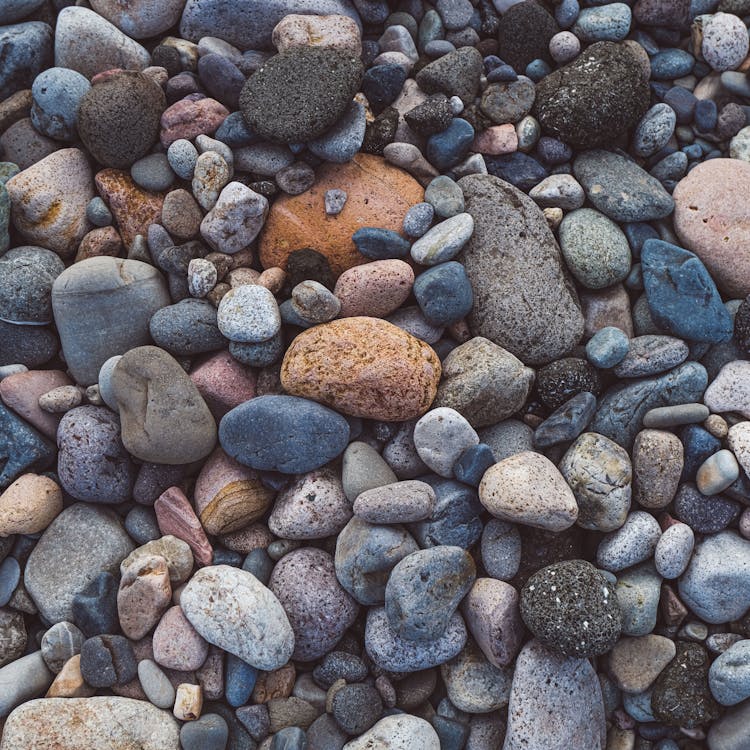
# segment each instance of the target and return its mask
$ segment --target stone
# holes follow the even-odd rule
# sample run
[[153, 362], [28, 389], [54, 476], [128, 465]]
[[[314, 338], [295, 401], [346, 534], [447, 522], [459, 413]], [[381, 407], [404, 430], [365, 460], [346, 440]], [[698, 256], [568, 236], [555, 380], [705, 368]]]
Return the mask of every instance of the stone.
[[441, 476], [449, 478], [453, 476], [453, 467], [464, 450], [479, 443], [479, 439], [475, 431], [464, 417], [455, 410], [448, 407], [439, 407], [428, 412], [416, 422], [414, 433], [414, 440], [416, 449], [420, 457], [430, 469]]
[[276, 596], [288, 618], [294, 634], [294, 648], [292, 658], [306, 662], [314, 661], [333, 649], [357, 617], [359, 610], [358, 604], [337, 580], [332, 557], [326, 552], [310, 547], [302, 547], [284, 556], [275, 566], [268, 584], [271, 594]]
[[544, 77], [537, 86], [534, 113], [544, 130], [574, 146], [594, 147], [606, 145], [616, 136], [625, 132], [635, 125], [649, 106], [649, 89], [637, 56], [626, 46], [610, 41], [598, 41], [573, 61]]
[[361, 736], [348, 742], [343, 746], [343, 750], [367, 750], [372, 747], [378, 747], [384, 750], [440, 750], [441, 744], [438, 735], [430, 723], [423, 719], [407, 713], [401, 713], [383, 718]]
[[669, 370], [683, 362], [689, 356], [689, 347], [684, 341], [670, 336], [654, 335], [645, 335], [636, 337], [630, 341], [628, 353], [613, 370], [616, 377], [643, 377]]
[[115, 515], [109, 511], [89, 505], [78, 503], [64, 509], [48, 527], [34, 548], [27, 562], [24, 575], [24, 585], [43, 617], [52, 624], [72, 620], [73, 598], [87, 587], [101, 571], [116, 573], [121, 562], [133, 549], [133, 544]]
[[469, 644], [453, 659], [441, 666], [441, 672], [450, 701], [459, 710], [474, 713], [488, 713], [508, 705], [512, 674], [510, 669], [499, 668], [488, 661], [480, 649], [474, 644]]
[[83, 678], [80, 667], [81, 658], [80, 654], [76, 654], [65, 663], [45, 695], [45, 698], [85, 698], [95, 695], [96, 689], [88, 685]]
[[615, 222], [636, 222], [649, 221], [663, 218], [672, 213], [675, 203], [660, 182], [646, 172], [633, 161], [614, 152], [593, 149], [582, 153], [574, 159], [573, 172], [593, 206]]
[[[169, 354], [156, 347], [137, 347], [129, 350], [116, 364], [112, 377], [113, 393], [120, 409], [123, 443], [130, 453], [142, 460], [165, 464], [182, 464], [203, 458], [213, 450], [216, 442], [216, 425], [210, 412], [195, 386], [181, 367]], [[144, 401], [146, 392], [149, 398]]]
[[564, 210], [573, 210], [581, 208], [585, 200], [583, 188], [571, 174], [554, 174], [545, 178], [529, 191], [529, 195], [541, 208], [552, 207], [558, 207]]
[[[430, 347], [389, 323], [375, 318], [357, 317], [323, 324], [300, 334], [292, 343], [285, 354], [281, 370], [281, 381], [287, 392], [293, 395], [317, 399], [347, 414], [375, 419], [403, 421], [422, 415], [434, 400], [440, 375], [440, 363]], [[337, 355], [346, 352], [346, 367], [336, 359]], [[372, 356], [373, 351], [379, 352], [376, 360]], [[321, 357], [325, 358], [325, 367], [321, 366]]]
[[705, 391], [703, 398], [704, 402], [712, 412], [724, 412], [735, 411], [750, 420], [750, 393], [745, 386], [747, 374], [750, 369], [750, 365], [745, 360], [734, 360], [724, 365]]
[[553, 531], [561, 531], [573, 525], [578, 517], [578, 507], [573, 493], [556, 467], [543, 455], [529, 451], [524, 451], [496, 463], [486, 471], [479, 486], [479, 498], [482, 504], [494, 517], [511, 522], [524, 524]]
[[80, 653], [81, 646], [85, 639], [83, 633], [72, 623], [63, 621], [54, 625], [45, 632], [41, 641], [41, 652], [47, 666], [54, 673], [59, 673], [72, 657]]
[[[152, 314], [169, 303], [169, 295], [162, 276], [154, 267], [140, 261], [98, 257], [76, 263], [56, 278], [52, 291], [52, 306], [67, 365], [78, 382], [84, 386], [96, 383], [102, 366], [109, 358], [150, 342], [149, 323]], [[123, 310], [129, 311], [126, 319], [122, 314]], [[97, 337], [92, 337], [92, 331], [97, 331]]]
[[424, 234], [412, 245], [410, 253], [413, 260], [422, 265], [431, 266], [453, 259], [464, 246], [473, 232], [474, 224], [472, 217], [466, 213], [458, 213], [435, 226]]
[[85, 215], [86, 204], [94, 197], [91, 168], [83, 151], [74, 148], [55, 151], [9, 179], [5, 185], [13, 209], [12, 216], [15, 227], [30, 244], [46, 248], [65, 258], [74, 254], [82, 238], [92, 228]]
[[119, 635], [109, 635], [105, 634], [88, 638], [81, 646], [81, 674], [89, 685], [96, 688], [108, 688], [124, 685], [134, 679], [137, 673], [137, 663], [131, 643], [127, 638]]
[[15, 661], [24, 654], [28, 638], [22, 613], [9, 608], [1, 608], [0, 613], [0, 647], [0, 667]]
[[137, 548], [124, 558], [120, 564], [120, 572], [123, 577], [132, 564], [138, 566], [142, 557], [163, 557], [167, 563], [171, 585], [175, 590], [188, 579], [193, 568], [193, 554], [187, 543], [171, 535], [166, 535], [148, 542]]
[[748, 715], [750, 703], [745, 702], [728, 711], [720, 718], [712, 723], [708, 733], [708, 747], [712, 750], [742, 750], [742, 744], [745, 740]]
[[199, 668], [206, 660], [209, 650], [209, 645], [194, 628], [188, 620], [180, 606], [173, 606], [163, 613], [153, 634], [152, 642], [154, 661], [159, 665], [167, 669], [183, 671], [191, 671]]
[[[224, 105], [212, 98], [202, 98], [195, 101], [189, 98], [183, 98], [170, 106], [163, 112], [160, 122], [161, 126], [160, 139], [162, 146], [168, 149], [177, 141], [187, 140], [188, 142], [200, 135], [214, 134], [230, 113]], [[192, 179], [194, 169], [198, 156], [181, 144], [180, 152], [173, 152], [173, 162], [182, 163], [181, 170], [188, 175], [185, 179]]]
[[641, 693], [649, 689], [662, 671], [672, 660], [676, 653], [675, 643], [664, 636], [651, 634], [635, 638], [625, 637], [620, 639], [609, 654], [609, 669], [618, 688], [628, 693]]
[[696, 486], [701, 493], [707, 496], [715, 495], [723, 491], [733, 484], [739, 478], [739, 466], [732, 452], [725, 449], [717, 452], [706, 459], [698, 469], [696, 476]]
[[674, 224], [677, 235], [686, 248], [696, 254], [704, 264], [719, 289], [732, 297], [743, 298], [750, 293], [750, 238], [742, 228], [746, 209], [739, 197], [750, 183], [750, 163], [737, 159], [719, 159], [701, 163], [677, 184], [674, 191], [675, 207]]
[[658, 541], [654, 553], [654, 561], [658, 574], [667, 579], [675, 579], [682, 575], [690, 561], [694, 547], [694, 532], [686, 523], [674, 523], [665, 530]]
[[137, 640], [145, 636], [158, 621], [162, 613], [169, 605], [172, 593], [167, 562], [163, 557], [141, 557], [137, 564], [130, 566], [120, 581], [117, 598], [118, 616], [123, 633], [132, 640]]
[[[507, 126], [518, 122], [530, 112], [535, 98], [535, 87], [532, 81], [524, 76], [512, 81], [500, 83], [492, 83], [483, 92], [480, 104], [481, 111], [496, 125], [501, 125], [505, 124], [507, 131], [492, 130], [493, 134], [501, 135], [507, 132], [512, 144], [514, 138], [517, 147], [518, 139], [514, 129]], [[510, 149], [511, 153], [517, 149]], [[482, 153], [491, 153], [483, 150]], [[499, 149], [491, 149], [495, 152]]]
[[[475, 305], [467, 320], [472, 333], [486, 338], [517, 356], [525, 364], [541, 364], [567, 353], [583, 333], [583, 317], [575, 294], [564, 274], [559, 250], [540, 210], [529, 198], [513, 187], [490, 175], [472, 175], [459, 180], [465, 198], [467, 211], [474, 219], [474, 233], [460, 255], [473, 289]], [[504, 274], [497, 274], [495, 269], [501, 258]]]
[[[419, 184], [405, 172], [386, 163], [382, 158], [361, 153], [345, 164], [327, 164], [317, 168], [315, 185], [298, 196], [283, 195], [273, 203], [259, 241], [259, 255], [264, 268], [279, 267], [286, 269], [290, 254], [302, 248], [311, 248], [321, 253], [330, 263], [332, 272], [337, 276], [345, 270], [366, 261], [366, 257], [359, 253], [351, 237], [361, 227], [378, 227], [395, 231], [401, 231], [405, 214], [411, 205], [423, 200], [423, 191]], [[346, 190], [347, 200], [341, 212], [332, 216], [325, 213], [325, 193], [334, 188]]]
[[26, 246], [11, 249], [0, 258], [0, 290], [4, 296], [0, 304], [0, 319], [6, 322], [21, 325], [36, 325], [48, 323], [52, 320], [51, 300], [51, 289], [54, 281], [65, 269], [64, 264], [58, 256], [51, 251], [41, 248]]
[[106, 19], [133, 39], [145, 39], [162, 34], [176, 24], [179, 19], [184, 6], [183, 0], [171, 0], [155, 8], [146, 2], [136, 2], [124, 7], [114, 0], [94, 0], [92, 7], [98, 14]]
[[29, 473], [22, 475], [0, 494], [0, 536], [6, 537], [15, 534], [34, 534], [44, 531], [63, 509], [61, 486], [47, 476]]
[[20, 476], [27, 472], [45, 470], [54, 460], [54, 449], [52, 445], [4, 405], [0, 405], [0, 455], [7, 457], [0, 475], [0, 490], [5, 490]]
[[508, 711], [508, 725], [503, 748], [507, 750], [518, 750], [536, 748], [551, 750], [563, 750], [570, 747], [584, 747], [590, 750], [604, 750], [606, 743], [605, 712], [601, 689], [595, 670], [587, 660], [562, 656], [549, 650], [535, 639], [525, 645], [518, 657], [512, 683]]
[[632, 511], [628, 516], [623, 525], [618, 529], [606, 535], [600, 542], [597, 550], [596, 561], [600, 568], [613, 572], [617, 572], [649, 559], [652, 557], [662, 533], [658, 523], [652, 515], [643, 511]]
[[710, 689], [714, 698], [723, 706], [732, 706], [741, 702], [750, 695], [750, 685], [748, 681], [748, 668], [750, 656], [750, 640], [741, 640], [731, 646], [717, 657], [710, 667], [708, 676]]
[[483, 68], [481, 54], [474, 47], [463, 47], [441, 57], [425, 66], [418, 72], [415, 78], [420, 89], [428, 94], [442, 93], [449, 97], [458, 96], [465, 105], [472, 104], [479, 89], [480, 78]]
[[332, 47], [357, 56], [361, 55], [361, 34], [357, 23], [350, 17], [338, 14], [322, 15], [306, 15], [291, 13], [282, 18], [273, 29], [272, 36], [273, 45], [280, 53], [293, 47], [314, 46]]
[[213, 558], [213, 550], [207, 538], [205, 531], [196, 515], [193, 507], [185, 495], [179, 487], [170, 487], [157, 498], [154, 504], [154, 509], [158, 526], [161, 533], [168, 535], [173, 535], [187, 543], [190, 547], [196, 561], [200, 565], [209, 565]]
[[[337, 413], [319, 404], [291, 396], [263, 395], [246, 402], [228, 412], [221, 420], [219, 431], [219, 439], [221, 446], [228, 455], [250, 468], [288, 473], [303, 473], [319, 468], [342, 453], [349, 441], [349, 428], [345, 419]], [[278, 435], [277, 440], [268, 442], [268, 435]]]
[[6, 721], [2, 741], [3, 750], [17, 750], [37, 746], [57, 747], [61, 750], [101, 750], [104, 736], [125, 747], [129, 744], [148, 750], [177, 750], [179, 743], [178, 724], [169, 714], [144, 701], [114, 696], [101, 696], [84, 698], [53, 698], [28, 701], [16, 709]]
[[65, 7], [59, 12], [55, 32], [55, 66], [63, 68], [69, 68], [79, 72], [90, 80], [98, 73], [115, 69], [140, 71], [149, 66], [151, 58], [146, 49], [121, 31], [98, 13], [83, 7]]
[[701, 51], [706, 62], [716, 71], [724, 71], [738, 68], [747, 55], [749, 43], [747, 28], [735, 14], [719, 12], [703, 17], [702, 30]]
[[149, 659], [144, 659], [138, 662], [138, 677], [141, 685], [149, 701], [157, 707], [163, 709], [169, 710], [173, 707], [175, 698], [175, 690], [167, 677], [155, 662]]
[[521, 592], [520, 610], [524, 623], [544, 645], [562, 654], [584, 658], [605, 653], [616, 643], [620, 635], [620, 608], [611, 583], [590, 563], [580, 560], [569, 560], [544, 567], [529, 578]]
[[412, 291], [414, 276], [413, 269], [406, 262], [396, 259], [386, 259], [373, 261], [344, 271], [336, 282], [333, 292], [341, 303], [338, 317], [347, 317], [368, 316], [374, 318], [383, 318], [397, 309], [404, 303]]

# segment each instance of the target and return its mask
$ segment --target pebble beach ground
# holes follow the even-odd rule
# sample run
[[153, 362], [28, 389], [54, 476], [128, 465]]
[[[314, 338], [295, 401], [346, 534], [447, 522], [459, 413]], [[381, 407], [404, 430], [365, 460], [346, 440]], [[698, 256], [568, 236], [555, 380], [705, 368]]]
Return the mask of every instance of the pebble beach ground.
[[0, 750], [748, 750], [750, 746], [750, 0], [392, 0], [0, 0]]

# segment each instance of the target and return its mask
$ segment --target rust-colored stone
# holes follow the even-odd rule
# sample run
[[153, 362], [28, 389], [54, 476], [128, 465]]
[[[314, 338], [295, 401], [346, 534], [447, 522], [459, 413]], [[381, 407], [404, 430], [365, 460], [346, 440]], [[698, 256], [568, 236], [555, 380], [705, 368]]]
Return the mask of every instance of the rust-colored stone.
[[[368, 261], [357, 250], [351, 238], [354, 232], [363, 227], [371, 226], [401, 231], [404, 215], [410, 206], [423, 200], [424, 189], [406, 172], [389, 164], [382, 158], [361, 153], [345, 164], [325, 164], [317, 172], [316, 181], [312, 188], [299, 195], [283, 195], [273, 203], [260, 238], [260, 258], [264, 268], [278, 266], [285, 270], [288, 257], [293, 251], [305, 248], [314, 248], [329, 260], [332, 270], [337, 276], [347, 269]], [[333, 217], [326, 214], [324, 201], [325, 191], [338, 187], [347, 193], [347, 200], [342, 211]]]
[[252, 693], [252, 701], [255, 703], [266, 703], [271, 700], [284, 699], [290, 696], [296, 680], [296, 672], [295, 667], [291, 664], [287, 664], [279, 669], [269, 672], [260, 672]]
[[115, 228], [110, 226], [93, 229], [84, 236], [79, 246], [74, 262], [78, 262], [85, 259], [94, 257], [105, 256], [118, 257], [122, 251], [123, 245], [119, 234]]
[[430, 346], [387, 321], [368, 317], [353, 317], [333, 321], [304, 331], [290, 344], [281, 367], [281, 383], [289, 394], [318, 400], [348, 415], [388, 421], [404, 421], [420, 416], [428, 410], [435, 397], [441, 374], [440, 360]]
[[186, 496], [178, 487], [170, 487], [157, 499], [154, 506], [160, 531], [165, 535], [171, 534], [187, 543], [190, 547], [196, 560], [199, 565], [211, 565], [213, 550], [203, 528]]

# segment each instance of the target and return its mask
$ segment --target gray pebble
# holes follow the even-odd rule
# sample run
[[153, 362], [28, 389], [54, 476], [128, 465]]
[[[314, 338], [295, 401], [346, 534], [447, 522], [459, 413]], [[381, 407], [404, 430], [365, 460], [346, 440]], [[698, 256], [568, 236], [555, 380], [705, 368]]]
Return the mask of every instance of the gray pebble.
[[613, 370], [615, 376], [623, 378], [642, 377], [659, 373], [669, 370], [685, 361], [689, 354], [689, 346], [682, 340], [671, 336], [653, 335], [637, 336], [630, 340], [628, 353]]
[[464, 202], [463, 193], [457, 183], [446, 176], [442, 175], [433, 179], [425, 189], [425, 201], [433, 206], [436, 214], [442, 218], [448, 218], [464, 212]]
[[521, 560], [521, 538], [520, 533], [516, 525], [493, 518], [484, 527], [481, 538], [481, 558], [485, 569], [490, 577], [503, 581], [510, 581], [518, 572]]
[[409, 208], [405, 215], [403, 223], [403, 230], [406, 235], [414, 238], [418, 238], [424, 235], [430, 227], [434, 218], [435, 212], [433, 207], [430, 203], [424, 202], [413, 205]]
[[652, 632], [656, 624], [661, 587], [661, 577], [657, 572], [652, 562], [646, 562], [627, 570], [617, 579], [616, 592], [622, 613], [622, 631], [623, 635], [635, 636], [646, 635]]
[[62, 621], [54, 625], [45, 632], [42, 638], [40, 646], [42, 655], [48, 668], [56, 674], [60, 672], [65, 663], [73, 656], [79, 653], [85, 637], [81, 631], [72, 622]]
[[661, 535], [661, 530], [657, 521], [652, 515], [643, 511], [634, 511], [628, 515], [627, 519], [621, 528], [605, 536], [599, 544], [597, 552], [597, 565], [614, 573], [651, 558]]
[[676, 123], [676, 115], [674, 111], [668, 104], [658, 103], [647, 111], [636, 127], [633, 139], [633, 150], [636, 155], [642, 157], [650, 157], [662, 149], [668, 142], [674, 131]]
[[87, 219], [93, 224], [98, 227], [110, 226], [113, 222], [113, 218], [109, 209], [101, 197], [97, 196], [90, 201], [87, 205], [86, 212]]
[[326, 190], [324, 198], [326, 214], [332, 216], [338, 215], [343, 210], [348, 196], [345, 191], [337, 188]]
[[159, 666], [153, 661], [149, 659], [144, 659], [138, 662], [138, 677], [142, 688], [148, 700], [159, 708], [171, 710], [174, 704], [176, 694], [171, 682]]
[[654, 560], [656, 568], [659, 574], [666, 579], [676, 579], [684, 572], [688, 565], [694, 549], [694, 532], [686, 523], [675, 523], [666, 529], [657, 543], [654, 553]]
[[168, 190], [174, 182], [175, 175], [165, 154], [161, 153], [147, 155], [134, 163], [129, 170], [134, 182], [145, 190], [155, 192], [162, 192]]
[[185, 139], [178, 139], [168, 146], [167, 157], [172, 170], [183, 180], [192, 180], [193, 175], [198, 157], [198, 152], [194, 145], [189, 141]]
[[417, 452], [426, 465], [440, 476], [449, 478], [453, 476], [453, 466], [465, 450], [479, 443], [479, 438], [476, 432], [466, 419], [454, 409], [447, 407], [440, 407], [429, 411], [417, 421], [414, 431], [414, 442]]
[[643, 418], [643, 428], [661, 429], [703, 422], [710, 414], [708, 407], [698, 403], [685, 403], [672, 406], [658, 407], [647, 411]]

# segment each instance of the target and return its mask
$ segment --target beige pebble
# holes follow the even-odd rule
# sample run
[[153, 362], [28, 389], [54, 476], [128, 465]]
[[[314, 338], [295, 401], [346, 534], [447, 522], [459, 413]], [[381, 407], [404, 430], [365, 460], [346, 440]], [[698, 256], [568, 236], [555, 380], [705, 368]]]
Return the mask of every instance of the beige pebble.
[[286, 272], [282, 269], [278, 267], [274, 267], [264, 270], [257, 279], [258, 284], [265, 287], [274, 294], [278, 294], [281, 290], [286, 280]]
[[200, 685], [186, 683], [182, 683], [177, 687], [175, 703], [173, 713], [176, 718], [183, 721], [192, 721], [200, 718], [203, 702], [202, 689]]
[[138, 558], [136, 562], [127, 568], [120, 582], [117, 598], [117, 606], [120, 625], [124, 635], [133, 640], [137, 640], [145, 636], [155, 626], [170, 603], [172, 593], [168, 565], [165, 558], [155, 555], [146, 555]]
[[83, 398], [83, 389], [74, 385], [63, 385], [55, 388], [43, 394], [39, 398], [39, 407], [44, 411], [50, 413], [64, 413], [80, 405]]
[[721, 439], [727, 437], [729, 430], [729, 426], [724, 418], [717, 414], [712, 414], [705, 420], [704, 425], [705, 429], [715, 437]]
[[34, 534], [45, 530], [63, 509], [62, 491], [58, 484], [48, 477], [29, 473], [21, 476], [0, 495], [0, 536], [8, 536], [12, 534]]
[[96, 689], [88, 685], [84, 680], [82, 676], [80, 667], [81, 655], [77, 654], [66, 661], [61, 670], [57, 675], [46, 693], [45, 698], [86, 698], [95, 695]]

